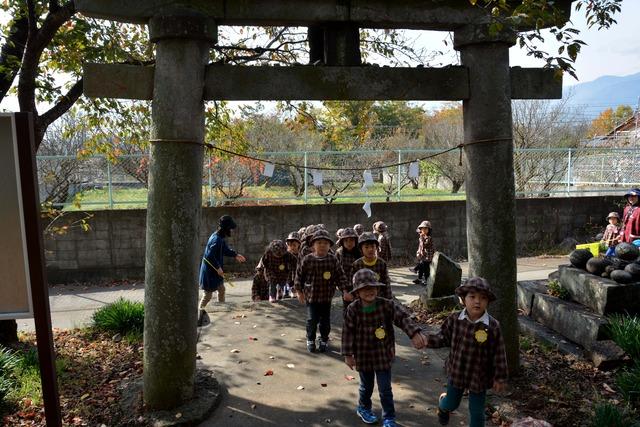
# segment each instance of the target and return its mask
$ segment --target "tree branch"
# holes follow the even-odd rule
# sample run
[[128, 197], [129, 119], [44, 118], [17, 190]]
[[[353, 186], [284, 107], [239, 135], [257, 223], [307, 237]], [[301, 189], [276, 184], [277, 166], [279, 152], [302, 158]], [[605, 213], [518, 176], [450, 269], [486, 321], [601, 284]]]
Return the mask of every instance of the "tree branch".
[[26, 14], [20, 14], [13, 22], [8, 31], [8, 36], [0, 51], [0, 81], [0, 101], [5, 97], [19, 71], [27, 40], [29, 31], [29, 21]]
[[45, 130], [51, 123], [68, 111], [71, 107], [79, 98], [82, 94], [83, 88], [83, 78], [80, 78], [69, 90], [66, 94], [61, 97], [56, 104], [47, 111], [38, 117], [36, 126]]

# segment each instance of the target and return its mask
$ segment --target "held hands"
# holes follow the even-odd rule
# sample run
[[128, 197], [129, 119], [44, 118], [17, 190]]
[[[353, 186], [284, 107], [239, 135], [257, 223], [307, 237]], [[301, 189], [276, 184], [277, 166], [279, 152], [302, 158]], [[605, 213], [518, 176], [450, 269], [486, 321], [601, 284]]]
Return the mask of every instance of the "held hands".
[[411, 339], [413, 346], [417, 349], [421, 349], [427, 347], [427, 340], [425, 336], [421, 333], [416, 333]]
[[298, 291], [297, 294], [298, 301], [302, 304], [305, 304], [305, 299], [304, 292], [300, 291]]
[[355, 357], [352, 355], [348, 356], [345, 356], [345, 362], [349, 367], [352, 371], [354, 369], [356, 364], [355, 361]]
[[354, 299], [353, 295], [350, 293], [346, 291], [343, 291], [343, 299], [348, 302], [352, 302]]
[[219, 276], [223, 278], [224, 278], [224, 270], [223, 272], [222, 268], [217, 268], [216, 271]]
[[246, 259], [243, 255], [239, 254], [237, 254], [235, 258], [237, 262], [243, 263], [247, 260]]

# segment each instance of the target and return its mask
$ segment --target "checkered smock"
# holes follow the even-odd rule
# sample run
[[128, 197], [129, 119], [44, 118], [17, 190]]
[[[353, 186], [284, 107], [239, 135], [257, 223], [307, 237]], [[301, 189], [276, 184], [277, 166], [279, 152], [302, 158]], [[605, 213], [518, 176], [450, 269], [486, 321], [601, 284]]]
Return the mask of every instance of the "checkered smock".
[[[369, 265], [365, 262], [364, 257], [357, 259], [353, 264], [352, 269], [354, 273], [363, 268], [369, 269], [375, 272], [378, 276], [378, 281], [388, 286], [379, 289], [379, 296], [387, 299], [391, 299], [393, 298], [387, 266], [386, 262], [380, 258], [376, 259], [375, 264]], [[350, 285], [352, 289], [352, 284], [350, 284]]]
[[[436, 348], [443, 347], [452, 347], [445, 364], [445, 368], [449, 378], [455, 387], [469, 390], [476, 393], [492, 388], [494, 380], [503, 382], [507, 380], [508, 374], [505, 348], [499, 322], [489, 315], [489, 326], [481, 322], [473, 323], [466, 319], [459, 319], [460, 312], [456, 312], [447, 317], [443, 324], [439, 333], [428, 335], [428, 347]], [[485, 338], [485, 342], [480, 342]], [[478, 333], [481, 330], [485, 332]]]
[[264, 275], [268, 283], [273, 284], [292, 284], [294, 280], [296, 267], [297, 267], [297, 258], [289, 252], [285, 252], [283, 256], [279, 257], [275, 257], [272, 252], [268, 251], [263, 255]]
[[354, 355], [356, 364], [356, 371], [367, 371], [390, 370], [395, 354], [395, 342], [394, 325], [403, 330], [409, 337], [413, 337], [416, 333], [420, 332], [420, 327], [411, 319], [408, 311], [400, 303], [377, 297], [375, 311], [368, 313], [363, 312], [362, 301], [358, 299], [348, 306], [345, 315], [342, 336], [342, 352], [343, 356]]
[[433, 243], [433, 239], [430, 235], [426, 235], [419, 234], [419, 246], [416, 254], [417, 258], [421, 261], [426, 261], [431, 262], [433, 257], [435, 253], [435, 248]]
[[309, 254], [302, 259], [297, 268], [294, 284], [295, 289], [299, 291], [304, 291], [306, 302], [311, 303], [330, 303], [335, 293], [336, 288], [341, 289], [345, 289], [347, 285], [347, 280], [338, 260], [335, 255], [329, 254], [324, 257], [317, 257], [313, 254]]
[[379, 245], [378, 250], [378, 257], [382, 259], [387, 262], [391, 259], [391, 247], [389, 238], [387, 232], [385, 232], [378, 235], [378, 241]]
[[352, 283], [352, 277], [356, 270], [353, 270], [353, 263], [362, 256], [357, 248], [350, 251], [346, 251], [344, 247], [339, 247], [336, 251], [336, 255], [341, 265], [347, 279], [347, 285], [345, 290], [349, 291], [353, 288]]
[[269, 293], [269, 287], [267, 282], [264, 276], [264, 267], [263, 260], [261, 257], [255, 269], [255, 274], [253, 279], [251, 293], [252, 291], [252, 300], [259, 298], [260, 300], [264, 300], [268, 299]]

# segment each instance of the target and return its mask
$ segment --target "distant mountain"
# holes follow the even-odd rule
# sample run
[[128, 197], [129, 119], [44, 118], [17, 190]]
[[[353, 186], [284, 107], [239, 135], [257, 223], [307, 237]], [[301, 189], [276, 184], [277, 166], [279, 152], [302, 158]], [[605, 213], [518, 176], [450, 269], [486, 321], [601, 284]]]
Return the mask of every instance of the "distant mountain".
[[640, 95], [640, 72], [632, 75], [622, 76], [603, 76], [593, 81], [564, 87], [563, 92], [564, 98], [568, 98], [571, 105], [577, 108], [586, 116], [594, 118], [602, 111], [610, 107], [615, 109], [618, 105], [627, 105], [636, 106]]

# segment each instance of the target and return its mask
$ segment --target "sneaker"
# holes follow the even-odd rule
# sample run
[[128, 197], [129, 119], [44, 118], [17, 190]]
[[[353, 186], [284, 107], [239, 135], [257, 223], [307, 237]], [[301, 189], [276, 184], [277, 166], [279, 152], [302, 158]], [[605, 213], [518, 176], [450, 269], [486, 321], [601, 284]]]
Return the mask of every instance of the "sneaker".
[[315, 341], [309, 341], [308, 339], [307, 344], [307, 350], [312, 353], [313, 353], [317, 350], [316, 349]]
[[276, 298], [271, 296], [269, 296], [269, 301], [270, 303], [274, 303], [276, 302]]
[[414, 279], [413, 282], [415, 284], [419, 284], [419, 285], [423, 284], [423, 280], [421, 279]]
[[384, 419], [383, 422], [382, 426], [385, 427], [396, 427], [397, 425], [394, 418], [389, 418], [388, 419]]
[[324, 353], [328, 350], [328, 341], [324, 341], [320, 340], [318, 344], [319, 350], [319, 352]]
[[446, 393], [442, 393], [439, 398], [439, 403], [438, 407], [437, 412], [438, 419], [441, 425], [448, 425], [449, 423], [450, 416], [450, 412], [442, 409], [440, 407], [440, 403], [444, 398], [446, 395]]
[[358, 406], [356, 410], [357, 415], [361, 418], [364, 423], [369, 424], [374, 424], [378, 422], [378, 417], [369, 409], [367, 409], [361, 406]]

